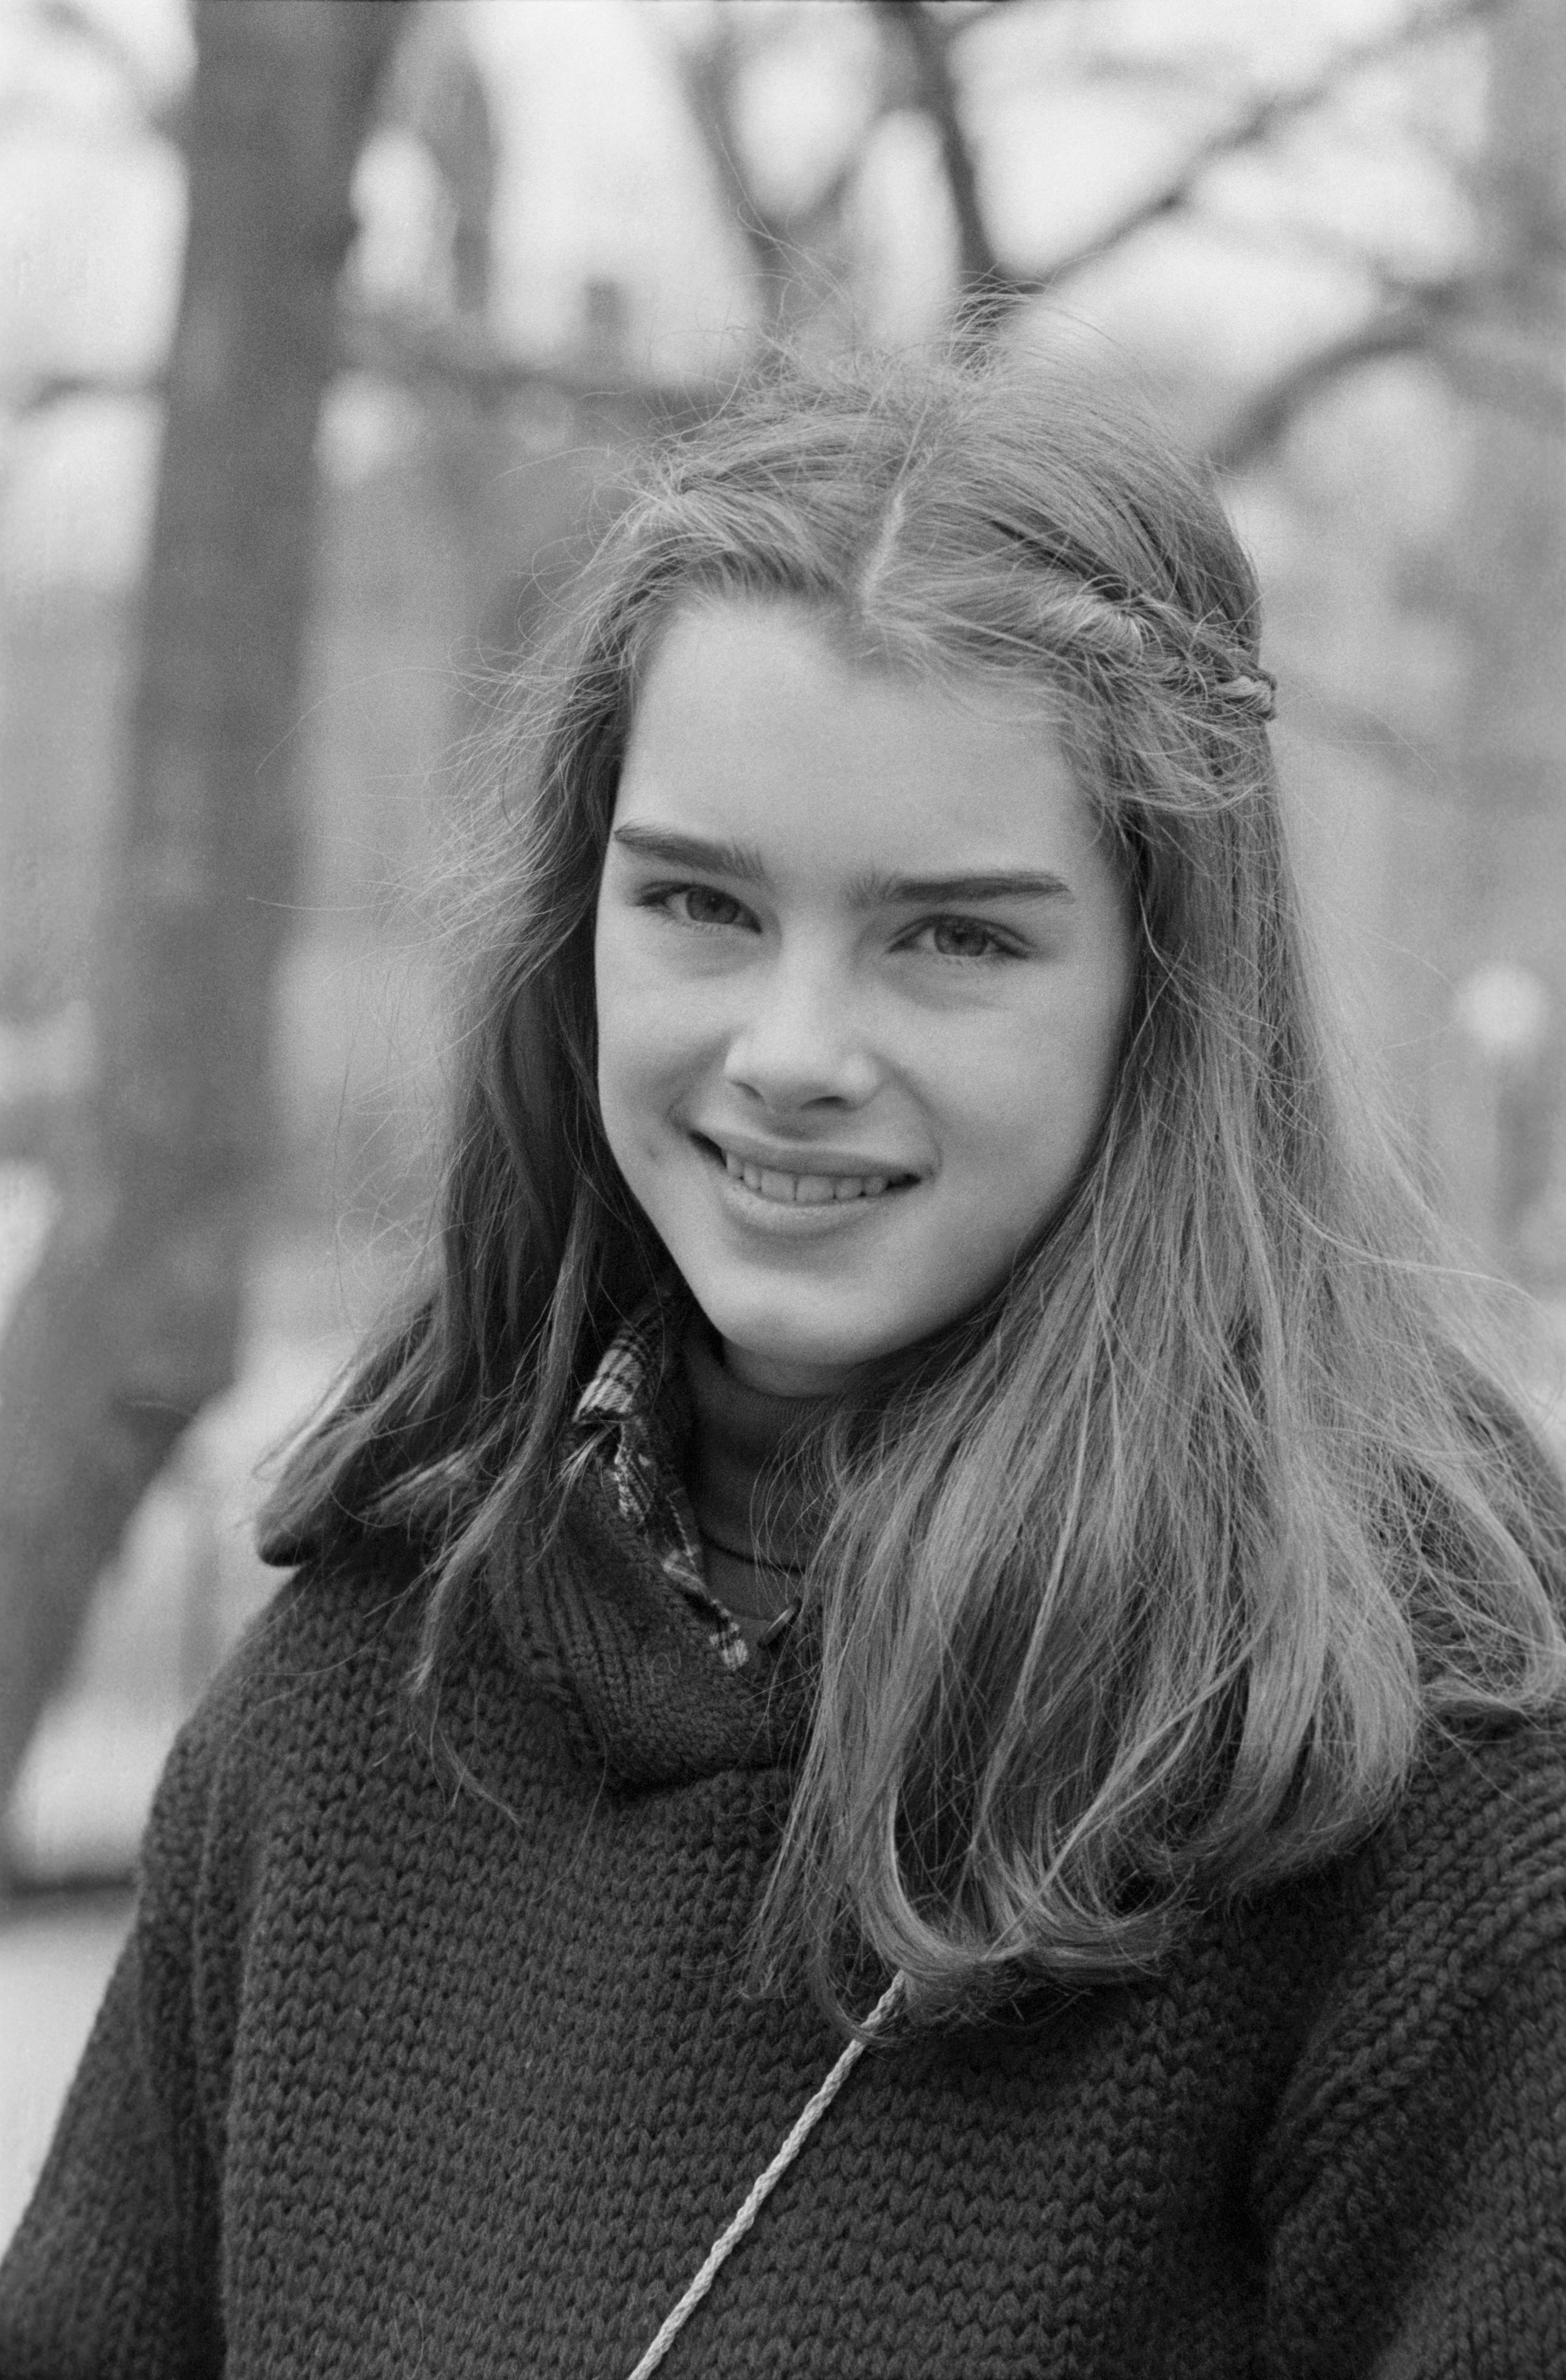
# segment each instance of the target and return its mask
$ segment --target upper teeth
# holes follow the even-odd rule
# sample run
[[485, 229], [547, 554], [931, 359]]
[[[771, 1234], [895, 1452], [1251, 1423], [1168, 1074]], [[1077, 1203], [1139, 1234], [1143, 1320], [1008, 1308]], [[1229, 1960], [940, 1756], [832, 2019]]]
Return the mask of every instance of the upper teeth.
[[861, 1176], [834, 1176], [820, 1174], [799, 1174], [759, 1168], [724, 1150], [723, 1157], [726, 1171], [761, 1196], [781, 1203], [820, 1204], [881, 1195], [888, 1189], [891, 1177], [883, 1175]]

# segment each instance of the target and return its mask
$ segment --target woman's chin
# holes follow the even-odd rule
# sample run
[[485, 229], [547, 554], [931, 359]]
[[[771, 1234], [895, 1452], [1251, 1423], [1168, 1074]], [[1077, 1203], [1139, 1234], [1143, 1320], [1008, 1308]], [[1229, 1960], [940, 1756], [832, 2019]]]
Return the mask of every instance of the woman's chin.
[[867, 1359], [807, 1345], [740, 1342], [719, 1330], [725, 1367], [744, 1385], [771, 1394], [791, 1397], [824, 1397], [844, 1393], [863, 1372]]

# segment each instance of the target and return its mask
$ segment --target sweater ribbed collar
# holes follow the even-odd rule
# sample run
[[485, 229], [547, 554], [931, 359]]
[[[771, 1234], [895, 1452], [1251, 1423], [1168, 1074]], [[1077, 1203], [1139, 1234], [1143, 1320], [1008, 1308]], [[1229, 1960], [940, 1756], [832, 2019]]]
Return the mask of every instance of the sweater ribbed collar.
[[686, 1484], [695, 1418], [680, 1355], [696, 1309], [678, 1280], [662, 1284], [620, 1329], [577, 1404], [566, 1451], [564, 1512], [557, 1537], [524, 1578], [512, 1647], [531, 1683], [560, 1711], [579, 1757], [627, 1788], [670, 1785], [731, 1768], [778, 1766], [796, 1755], [808, 1718], [817, 1665], [815, 1630], [803, 1619], [766, 1649], [751, 1651], [731, 1614], [709, 1591], [702, 1568], [700, 1531]]

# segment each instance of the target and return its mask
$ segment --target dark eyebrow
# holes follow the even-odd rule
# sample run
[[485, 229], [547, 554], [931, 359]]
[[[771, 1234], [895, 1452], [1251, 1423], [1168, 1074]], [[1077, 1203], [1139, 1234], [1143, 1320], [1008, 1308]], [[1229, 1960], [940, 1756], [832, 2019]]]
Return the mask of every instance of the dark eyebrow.
[[635, 855], [654, 859], [677, 867], [689, 868], [754, 884], [766, 882], [766, 868], [759, 851], [731, 843], [714, 842], [655, 827], [628, 824], [613, 829], [612, 841]]
[[[881, 906], [982, 902], [1009, 898], [1075, 899], [1065, 880], [1050, 871], [998, 870], [949, 876], [908, 877], [867, 876], [856, 879], [848, 890], [851, 905], [858, 911]], [[613, 840], [632, 854], [752, 884], [766, 882], [765, 862], [754, 848], [691, 836], [649, 826], [628, 824], [613, 830]]]
[[944, 877], [871, 877], [856, 880], [850, 889], [850, 901], [856, 909], [890, 905], [960, 904], [1021, 897], [1074, 900], [1067, 881], [1048, 871], [996, 871]]

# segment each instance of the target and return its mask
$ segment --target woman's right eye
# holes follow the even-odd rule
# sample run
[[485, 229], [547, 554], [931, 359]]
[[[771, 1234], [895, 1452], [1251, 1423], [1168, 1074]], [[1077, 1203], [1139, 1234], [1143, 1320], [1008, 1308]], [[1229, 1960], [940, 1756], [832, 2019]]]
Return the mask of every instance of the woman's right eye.
[[703, 884], [652, 888], [645, 897], [649, 905], [661, 909], [674, 921], [690, 925], [721, 927], [745, 923], [749, 914], [734, 898]]

